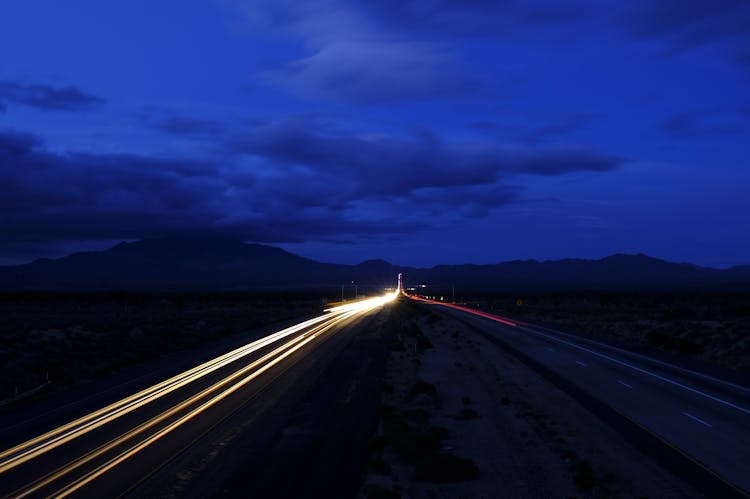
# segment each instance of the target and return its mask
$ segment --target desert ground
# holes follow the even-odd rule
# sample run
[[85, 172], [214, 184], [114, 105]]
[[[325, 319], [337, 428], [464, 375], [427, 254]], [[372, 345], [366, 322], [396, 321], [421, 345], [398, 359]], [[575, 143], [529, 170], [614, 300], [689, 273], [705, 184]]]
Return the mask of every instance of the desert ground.
[[750, 378], [750, 294], [668, 293], [653, 293], [578, 292], [574, 293], [471, 295], [459, 296], [455, 299], [477, 308], [605, 341], [611, 342], [650, 354], [663, 355], [669, 360], [681, 363], [693, 361], [701, 368], [717, 367], [721, 376], [731, 371], [746, 379]]
[[359, 495], [366, 498], [397, 497], [432, 498], [495, 497], [698, 497], [695, 493], [632, 447], [618, 434], [603, 424], [573, 400], [512, 356], [493, 345], [464, 324], [411, 303], [401, 303], [396, 313], [398, 333], [391, 347], [385, 380], [381, 387], [380, 424], [371, 445], [370, 469]]
[[128, 367], [157, 359], [161, 356], [206, 344], [275, 322], [299, 318], [322, 311], [321, 297], [302, 294], [277, 293], [267, 294], [12, 294], [0, 295], [0, 310], [3, 320], [0, 324], [0, 399], [11, 403], [14, 397], [39, 391], [51, 391], [96, 380]]

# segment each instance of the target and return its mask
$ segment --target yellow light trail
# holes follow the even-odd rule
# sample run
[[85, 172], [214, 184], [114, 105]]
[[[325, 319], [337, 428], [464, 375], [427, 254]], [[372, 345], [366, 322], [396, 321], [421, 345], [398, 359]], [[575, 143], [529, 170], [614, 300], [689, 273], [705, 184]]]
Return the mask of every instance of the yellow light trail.
[[288, 328], [260, 339], [175, 376], [89, 414], [0, 453], [0, 474], [17, 466], [42, 453], [52, 449], [124, 415], [188, 384], [272, 343], [317, 323], [330, 319], [330, 315], [323, 315]]
[[301, 341], [308, 337], [313, 338], [354, 314], [350, 312], [332, 318], [323, 324], [316, 327], [312, 330], [294, 338], [245, 367], [167, 410], [105, 444], [38, 480], [32, 484], [14, 494], [14, 497], [24, 497], [40, 489], [98, 457], [135, 436], [153, 427], [172, 416], [189, 407], [201, 399], [216, 391], [266, 362], [275, 358], [279, 359], [268, 364], [258, 371], [250, 375], [252, 379], [282, 358], [287, 357], [277, 357]]
[[59, 492], [67, 494], [84, 485], [228, 396], [341, 321], [384, 305], [398, 296], [397, 292], [380, 297], [343, 305], [327, 310], [328, 314], [311, 319], [272, 334], [216, 358], [121, 400], [0, 453], [0, 474], [58, 447], [159, 398], [257, 350], [298, 332], [311, 328], [246, 366], [154, 417], [77, 459], [35, 481], [17, 492], [14, 496], [23, 497], [40, 489], [136, 436], [144, 432], [247, 374], [243, 379], [154, 434], [80, 478]]

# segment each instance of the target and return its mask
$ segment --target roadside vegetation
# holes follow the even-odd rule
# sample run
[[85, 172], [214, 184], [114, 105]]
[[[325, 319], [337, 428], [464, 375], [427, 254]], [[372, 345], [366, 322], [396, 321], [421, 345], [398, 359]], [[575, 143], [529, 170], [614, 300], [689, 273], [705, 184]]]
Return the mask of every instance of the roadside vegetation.
[[191, 348], [280, 321], [296, 318], [321, 311], [320, 297], [285, 294], [213, 294], [209, 295], [147, 294], [20, 294], [16, 295], [0, 295], [0, 357], [0, 401], [7, 401], [40, 387], [49, 390], [97, 379], [127, 367], [155, 359], [170, 353]]
[[371, 499], [404, 497], [457, 499], [467, 497], [575, 497], [592, 498], [615, 497], [694, 497], [694, 493], [663, 470], [571, 397], [512, 354], [492, 343], [469, 323], [454, 319], [437, 308], [401, 299], [391, 310], [391, 327], [395, 338], [391, 343], [385, 376], [380, 385], [379, 425], [369, 445], [369, 468], [358, 497]]
[[[407, 300], [403, 300], [396, 305], [393, 324], [397, 331], [394, 339], [390, 345], [391, 356], [389, 381], [381, 384], [380, 426], [377, 434], [371, 439], [370, 452], [370, 468], [373, 473], [385, 476], [403, 474], [409, 479], [428, 484], [455, 483], [476, 479], [480, 473], [472, 459], [454, 454], [445, 443], [449, 430], [432, 422], [433, 413], [442, 407], [441, 395], [436, 385], [419, 377], [421, 358], [425, 352], [434, 348], [433, 344], [423, 332], [419, 324], [420, 319], [432, 322], [439, 320], [436, 315]], [[378, 483], [369, 483], [363, 490], [363, 495], [368, 498], [400, 497], [399, 493], [391, 488]], [[394, 370], [400, 371], [396, 376]]]
[[466, 296], [457, 299], [478, 308], [553, 327], [566, 331], [582, 333], [593, 338], [601, 338], [647, 351], [654, 350], [674, 355], [698, 359], [745, 374], [750, 374], [750, 294], [612, 293], [563, 293], [557, 294], [535, 294]]

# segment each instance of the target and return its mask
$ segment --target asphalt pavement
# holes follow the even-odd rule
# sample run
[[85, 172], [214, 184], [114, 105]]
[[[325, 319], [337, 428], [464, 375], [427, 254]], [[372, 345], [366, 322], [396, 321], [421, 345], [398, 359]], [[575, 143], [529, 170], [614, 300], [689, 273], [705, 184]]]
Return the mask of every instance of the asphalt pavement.
[[481, 312], [424, 302], [426, 306], [438, 307], [441, 312], [469, 324], [499, 346], [511, 350], [566, 388], [595, 405], [605, 419], [616, 420], [618, 428], [633, 435], [644, 446], [658, 449], [657, 455], [680, 462], [681, 471], [706, 492], [742, 496], [750, 492], [750, 389], [743, 386], [586, 338]]

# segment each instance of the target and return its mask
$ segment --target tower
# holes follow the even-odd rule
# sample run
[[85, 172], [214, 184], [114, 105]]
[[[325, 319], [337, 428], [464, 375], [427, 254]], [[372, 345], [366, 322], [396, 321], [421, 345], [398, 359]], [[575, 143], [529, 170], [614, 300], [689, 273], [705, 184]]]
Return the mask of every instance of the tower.
[[402, 277], [402, 273], [399, 273], [398, 276], [398, 283], [397, 292], [402, 294], [403, 290]]

